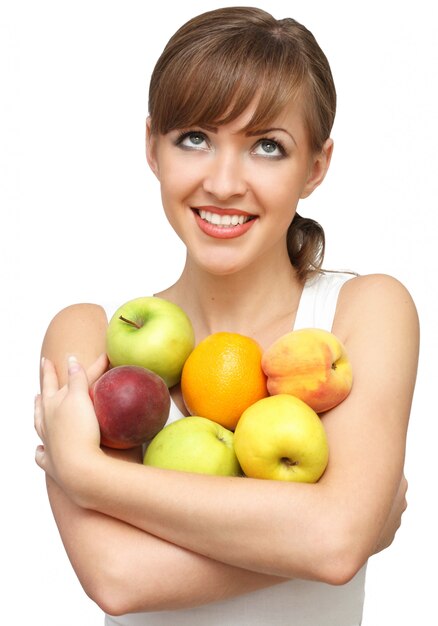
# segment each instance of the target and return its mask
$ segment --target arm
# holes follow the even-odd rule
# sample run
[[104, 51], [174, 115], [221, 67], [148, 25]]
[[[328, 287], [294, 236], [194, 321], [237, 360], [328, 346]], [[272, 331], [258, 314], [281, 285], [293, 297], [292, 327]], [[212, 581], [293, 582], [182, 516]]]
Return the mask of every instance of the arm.
[[[418, 350], [418, 325], [416, 312], [408, 293], [397, 281], [382, 275], [351, 280], [344, 288], [339, 304], [334, 331], [346, 344], [355, 375], [353, 390], [345, 402], [323, 416], [331, 454], [328, 468], [319, 483], [312, 485], [234, 478], [210, 477], [146, 468], [107, 457], [97, 448], [81, 445], [82, 455], [66, 459], [59, 433], [69, 427], [68, 413], [85, 415], [86, 409], [80, 403], [80, 372], [73, 376], [69, 404], [58, 412], [58, 433], [53, 418], [49, 446], [53, 454], [39, 460], [43, 467], [57, 476], [74, 500], [88, 508], [113, 516], [156, 536], [207, 557], [238, 567], [272, 575], [306, 578], [338, 584], [348, 581], [377, 549], [401, 480], [408, 420], [415, 379]], [[92, 482], [76, 478], [90, 476], [94, 478]], [[48, 395], [54, 397], [53, 380]]]
[[404, 475], [403, 474], [396, 495], [393, 501], [391, 509], [381, 533], [377, 544], [373, 554], [375, 554], [385, 549], [391, 545], [394, 539], [396, 533], [401, 524], [401, 518], [407, 507], [406, 495], [408, 484]]
[[[86, 593], [107, 613], [114, 614], [146, 610], [178, 609], [214, 601], [279, 583], [281, 579], [245, 571], [212, 560], [162, 540], [119, 520], [95, 511], [85, 509], [74, 503], [51, 477], [47, 475], [47, 489], [52, 510], [65, 548], [74, 569]], [[105, 348], [106, 316], [101, 308], [93, 305], [75, 305], [64, 310], [54, 318], [49, 327], [42, 346], [42, 354], [54, 362], [61, 385], [67, 380], [67, 355], [75, 354], [88, 369], [90, 382], [101, 374], [104, 366], [92, 365]], [[134, 462], [141, 462], [139, 451], [112, 451], [107, 449], [105, 454]]]
[[232, 567], [201, 556], [169, 543], [122, 522], [97, 512], [81, 508], [70, 500], [56, 483], [49, 478], [48, 491], [52, 507], [65, 548], [74, 569], [86, 593], [107, 613], [113, 615], [124, 614], [129, 612], [163, 610], [186, 608], [223, 599], [272, 585], [282, 580]]

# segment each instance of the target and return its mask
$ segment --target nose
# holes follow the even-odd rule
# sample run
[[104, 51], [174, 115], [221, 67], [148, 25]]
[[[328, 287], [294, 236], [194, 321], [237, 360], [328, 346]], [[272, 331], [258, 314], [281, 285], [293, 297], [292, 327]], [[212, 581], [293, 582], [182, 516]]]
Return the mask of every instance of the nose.
[[219, 200], [224, 201], [234, 196], [241, 196], [245, 194], [248, 188], [242, 156], [230, 150], [228, 151], [219, 151], [211, 155], [211, 159], [203, 181], [203, 190], [214, 196]]

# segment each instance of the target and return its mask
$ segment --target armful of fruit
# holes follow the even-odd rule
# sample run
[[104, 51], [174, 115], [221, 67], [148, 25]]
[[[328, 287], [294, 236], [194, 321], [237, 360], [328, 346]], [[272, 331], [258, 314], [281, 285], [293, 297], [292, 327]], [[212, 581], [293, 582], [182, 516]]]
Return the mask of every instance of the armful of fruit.
[[[315, 482], [321, 477], [328, 463], [328, 445], [324, 429], [316, 411], [321, 414], [343, 401], [350, 393], [353, 379], [351, 366], [345, 348], [335, 335], [319, 329], [305, 329], [288, 333], [275, 342], [262, 356], [261, 368], [267, 377], [266, 384], [270, 396], [280, 396], [273, 400], [258, 401], [246, 409], [232, 431], [225, 428], [219, 416], [212, 419], [196, 416], [181, 419], [164, 428], [168, 413], [168, 404], [165, 391], [149, 370], [132, 366], [118, 366], [99, 380], [98, 390], [99, 402], [94, 402], [104, 438], [113, 408], [113, 426], [122, 442], [124, 431], [133, 439], [133, 432], [140, 432], [141, 442], [149, 442], [143, 464], [183, 471], [232, 476], [245, 475], [253, 477], [308, 482]], [[406, 508], [407, 481], [403, 476], [390, 513], [376, 548], [377, 553], [390, 545], [401, 522], [401, 516]], [[139, 448], [124, 450], [126, 459], [133, 458], [140, 463], [143, 457]], [[156, 402], [155, 413], [147, 406], [152, 396]], [[125, 406], [119, 407], [119, 397], [125, 397]], [[134, 411], [126, 399], [127, 395], [134, 403]], [[106, 453], [114, 455], [115, 451], [110, 446]], [[138, 402], [143, 402], [144, 409], [139, 412]], [[110, 375], [114, 384], [107, 386]], [[135, 423], [127, 428], [130, 419]]]
[[[374, 550], [388, 517], [401, 474], [407, 421], [414, 380], [417, 343], [416, 319], [405, 292], [387, 285], [385, 280], [372, 280], [372, 292], [358, 288], [350, 316], [357, 321], [347, 345], [356, 380], [350, 394], [335, 407], [324, 412], [323, 423], [330, 451], [330, 461], [318, 483], [310, 485], [280, 480], [259, 480], [170, 472], [153, 467], [143, 467], [94, 456], [92, 476], [83, 493], [73, 493], [77, 485], [70, 485], [73, 497], [80, 499], [87, 507], [115, 517], [182, 547], [231, 565], [266, 573], [338, 582], [346, 580]], [[261, 401], [279, 398], [285, 394], [277, 394]], [[334, 571], [327, 571], [328, 564], [336, 564]], [[398, 366], [399, 362], [408, 363], [402, 370]], [[376, 298], [383, 306], [373, 306]]]

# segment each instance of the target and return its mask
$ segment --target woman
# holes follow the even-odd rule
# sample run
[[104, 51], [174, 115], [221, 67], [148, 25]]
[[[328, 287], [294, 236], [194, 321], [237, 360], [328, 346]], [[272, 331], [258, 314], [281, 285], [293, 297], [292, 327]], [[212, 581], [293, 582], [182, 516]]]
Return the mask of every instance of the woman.
[[[311, 194], [326, 176], [334, 146], [330, 134], [335, 112], [336, 95], [328, 62], [310, 32], [293, 20], [276, 20], [265, 12], [250, 8], [229, 8], [206, 13], [186, 23], [168, 43], [152, 74], [147, 125], [147, 160], [159, 182], [166, 217], [187, 248], [186, 263], [177, 282], [157, 295], [181, 305], [194, 325], [197, 343], [211, 333], [226, 330], [254, 337], [263, 348], [293, 328], [313, 325], [330, 329], [345, 343], [356, 379], [350, 397], [322, 417], [330, 446], [330, 464], [320, 481], [313, 485], [215, 477], [164, 471], [141, 465], [141, 451], [118, 452], [100, 449], [99, 430], [87, 388], [106, 369], [105, 338], [107, 319], [104, 309], [96, 305], [74, 305], [60, 312], [50, 323], [42, 348], [42, 394], [36, 399], [35, 424], [43, 443], [36, 451], [36, 462], [47, 472], [49, 497], [66, 550], [85, 591], [107, 612], [106, 624], [283, 624], [352, 626], [361, 622], [366, 561], [374, 553], [391, 544], [405, 506], [404, 451], [418, 355], [418, 319], [407, 290], [394, 278], [381, 275], [362, 276], [320, 272], [325, 241], [320, 226], [297, 215], [297, 203]], [[173, 387], [172, 420], [186, 413], [178, 387]]]

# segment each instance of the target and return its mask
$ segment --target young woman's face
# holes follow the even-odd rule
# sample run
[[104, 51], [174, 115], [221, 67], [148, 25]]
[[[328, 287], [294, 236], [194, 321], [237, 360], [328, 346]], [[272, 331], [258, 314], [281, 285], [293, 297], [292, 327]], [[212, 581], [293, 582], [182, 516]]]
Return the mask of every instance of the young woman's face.
[[286, 257], [286, 233], [295, 213], [299, 199], [308, 196], [323, 179], [329, 164], [332, 145], [329, 139], [320, 155], [310, 154], [302, 113], [291, 106], [260, 132], [249, 134], [241, 130], [251, 117], [252, 108], [230, 123], [216, 127], [199, 126], [174, 130], [164, 135], [148, 135], [147, 149], [148, 161], [160, 182], [163, 205], [168, 220], [187, 247], [190, 259], [211, 273], [223, 275], [238, 271], [256, 261]]

